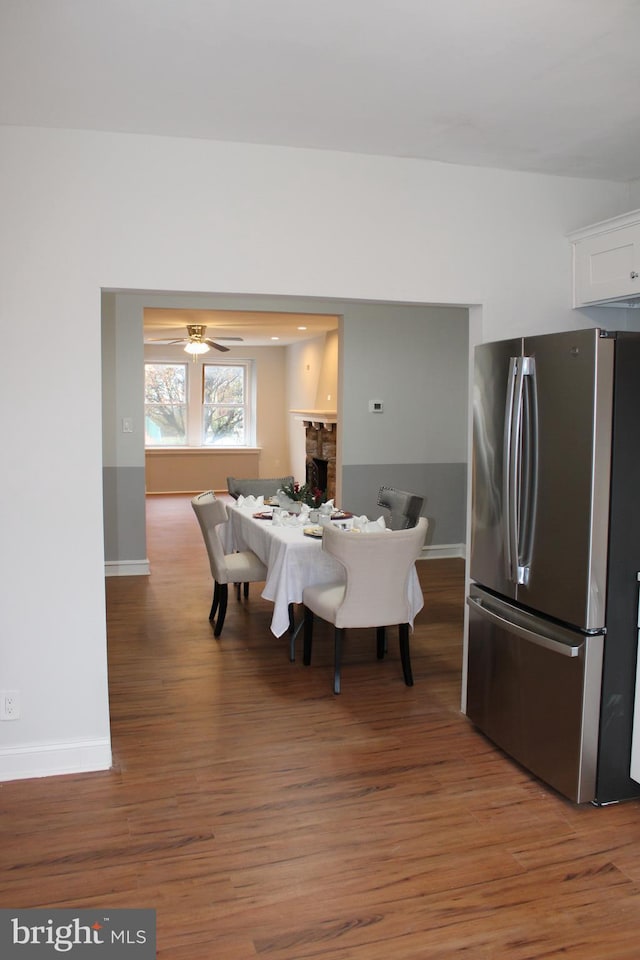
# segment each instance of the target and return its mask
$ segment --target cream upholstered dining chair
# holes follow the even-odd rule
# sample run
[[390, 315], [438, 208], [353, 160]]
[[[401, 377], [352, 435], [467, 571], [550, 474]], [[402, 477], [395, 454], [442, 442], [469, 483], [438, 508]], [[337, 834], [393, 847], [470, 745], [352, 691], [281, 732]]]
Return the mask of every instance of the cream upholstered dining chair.
[[409, 643], [409, 622], [411, 618], [408, 588], [410, 572], [424, 544], [428, 521], [421, 516], [414, 527], [407, 530], [382, 530], [378, 533], [359, 533], [341, 530], [331, 525], [324, 528], [322, 547], [345, 567], [345, 577], [342, 581], [306, 587], [303, 592], [304, 616], [304, 665], [311, 663], [313, 622], [315, 615], [334, 625], [334, 693], [339, 694], [341, 685], [341, 655], [344, 630], [348, 628], [376, 628], [377, 659], [383, 659], [385, 651], [385, 627], [398, 624], [400, 653], [405, 684], [413, 685]]
[[248, 594], [248, 583], [266, 581], [267, 569], [252, 550], [225, 554], [217, 528], [228, 520], [227, 510], [223, 501], [217, 499], [213, 491], [207, 491], [191, 499], [191, 503], [201, 529], [208, 555], [214, 584], [213, 599], [209, 616], [209, 620], [213, 622], [217, 612], [217, 620], [214, 627], [214, 637], [220, 637], [226, 614], [229, 583], [236, 584], [238, 589], [238, 599], [240, 599], [240, 584], [245, 584], [245, 598]]
[[387, 520], [387, 525], [393, 530], [407, 529], [416, 526], [424, 503], [425, 498], [393, 487], [384, 486], [379, 489], [377, 504], [391, 511]]
[[258, 496], [271, 497], [275, 495], [277, 491], [286, 485], [293, 484], [294, 479], [293, 476], [284, 476], [277, 478], [243, 478], [227, 477], [227, 486], [228, 492], [235, 500], [240, 496]]

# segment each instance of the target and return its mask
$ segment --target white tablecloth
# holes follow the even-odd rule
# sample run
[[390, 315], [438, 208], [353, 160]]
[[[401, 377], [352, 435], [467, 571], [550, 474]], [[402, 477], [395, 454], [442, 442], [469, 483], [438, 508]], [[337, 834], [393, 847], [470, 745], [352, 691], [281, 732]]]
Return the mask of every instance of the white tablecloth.
[[[321, 540], [304, 536], [302, 525], [294, 527], [273, 525], [272, 521], [253, 518], [256, 506], [248, 507], [228, 505], [229, 520], [226, 533], [226, 551], [250, 549], [254, 551], [267, 567], [268, 573], [262, 596], [275, 604], [271, 627], [272, 632], [278, 637], [285, 633], [289, 627], [289, 603], [302, 603], [302, 592], [307, 585], [344, 581], [345, 573], [341, 564], [323, 550]], [[409, 597], [412, 611], [411, 624], [423, 605], [423, 596], [414, 565], [409, 582]]]

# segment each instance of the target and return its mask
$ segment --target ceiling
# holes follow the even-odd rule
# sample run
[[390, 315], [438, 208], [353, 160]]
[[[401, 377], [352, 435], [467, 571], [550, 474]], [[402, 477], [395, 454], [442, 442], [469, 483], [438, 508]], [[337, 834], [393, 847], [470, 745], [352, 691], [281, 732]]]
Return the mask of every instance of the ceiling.
[[[205, 336], [215, 341], [219, 338], [241, 336], [244, 346], [284, 346], [321, 335], [338, 327], [338, 317], [334, 315], [272, 312], [266, 311], [246, 311], [158, 308], [144, 308], [144, 333], [145, 343], [155, 339], [173, 339], [187, 336], [186, 324], [205, 324], [207, 328]], [[224, 344], [224, 338], [221, 343], [233, 349], [234, 343]]]
[[640, 177], [640, 0], [321, 0], [15, 0], [0, 0], [0, 123], [202, 138], [406, 157], [550, 174], [626, 181]]
[[[0, 0], [0, 123], [233, 141], [403, 157], [555, 175], [629, 181], [640, 176], [640, 0], [321, 0], [22, 0]], [[246, 345], [287, 344], [337, 326], [336, 318], [264, 313], [153, 310], [145, 313], [145, 339], [184, 335], [187, 322], [207, 324], [207, 336], [243, 336]]]

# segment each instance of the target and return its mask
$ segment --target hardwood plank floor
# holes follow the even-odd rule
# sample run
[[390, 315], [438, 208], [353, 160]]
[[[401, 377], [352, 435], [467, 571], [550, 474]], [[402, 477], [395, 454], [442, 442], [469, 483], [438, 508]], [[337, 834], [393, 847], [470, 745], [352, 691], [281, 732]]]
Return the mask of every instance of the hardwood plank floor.
[[201, 536], [187, 497], [152, 497], [147, 504], [151, 576], [107, 580], [109, 662], [114, 768], [107, 772], [0, 784], [2, 831], [0, 907], [151, 907], [157, 909], [158, 957], [176, 960], [305, 960], [415, 960], [460, 957], [482, 960], [637, 958], [640, 948], [640, 807], [636, 801], [600, 809], [573, 805], [530, 776], [477, 733], [459, 711], [464, 568], [461, 560], [420, 562], [425, 604], [411, 639], [415, 687], [404, 686], [395, 634], [385, 661], [377, 662], [373, 633], [347, 635], [341, 696], [332, 695], [332, 635], [318, 623], [311, 667], [289, 662], [287, 640], [270, 634], [271, 607], [254, 584], [247, 603], [231, 597], [223, 635], [215, 641], [207, 620], [212, 586]]

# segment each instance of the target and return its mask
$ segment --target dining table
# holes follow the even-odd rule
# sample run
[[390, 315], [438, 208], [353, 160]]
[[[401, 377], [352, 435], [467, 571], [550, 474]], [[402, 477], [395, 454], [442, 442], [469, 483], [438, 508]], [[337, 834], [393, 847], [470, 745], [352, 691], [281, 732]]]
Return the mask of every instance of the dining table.
[[[345, 580], [345, 570], [339, 562], [323, 550], [321, 536], [310, 536], [304, 533], [312, 525], [308, 518], [282, 516], [273, 521], [273, 508], [245, 500], [227, 505], [228, 518], [225, 543], [225, 552], [251, 549], [267, 567], [267, 576], [261, 596], [274, 604], [270, 629], [277, 638], [290, 631], [290, 659], [295, 660], [295, 639], [302, 622], [295, 626], [292, 605], [302, 603], [303, 590], [308, 586], [339, 582]], [[410, 625], [425, 603], [414, 563], [408, 581], [408, 596], [411, 616]], [[345, 514], [337, 514], [334, 523], [343, 524]]]

